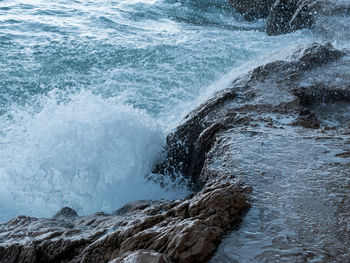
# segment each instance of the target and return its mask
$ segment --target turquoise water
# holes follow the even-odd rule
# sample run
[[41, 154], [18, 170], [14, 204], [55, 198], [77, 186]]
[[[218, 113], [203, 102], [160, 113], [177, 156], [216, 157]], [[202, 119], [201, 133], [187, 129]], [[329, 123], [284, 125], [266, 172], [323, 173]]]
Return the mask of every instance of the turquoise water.
[[154, 184], [146, 182], [144, 176], [151, 172], [153, 164], [160, 158], [166, 134], [181, 121], [182, 116], [215, 91], [226, 86], [237, 72], [270, 57], [270, 53], [300, 44], [315, 41], [315, 37], [307, 30], [276, 37], [268, 37], [264, 32], [265, 20], [247, 22], [223, 0], [212, 1], [184, 0], [95, 1], [3, 0], [0, 5], [0, 219], [4, 220], [20, 214], [35, 216], [50, 216], [63, 206], [71, 206], [81, 214], [99, 211], [111, 212], [126, 202], [141, 199], [177, 198], [186, 195], [186, 189], [174, 189], [167, 191]]

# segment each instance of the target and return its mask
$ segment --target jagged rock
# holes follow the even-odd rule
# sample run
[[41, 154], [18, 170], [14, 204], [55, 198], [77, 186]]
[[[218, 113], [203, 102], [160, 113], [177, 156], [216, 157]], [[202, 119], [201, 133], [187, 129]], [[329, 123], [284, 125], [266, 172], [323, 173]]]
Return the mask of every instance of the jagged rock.
[[207, 120], [208, 115], [212, 114], [220, 108], [224, 106], [226, 101], [230, 101], [236, 97], [236, 93], [231, 90], [225, 90], [220, 92], [213, 98], [186, 117], [186, 120], [184, 124], [180, 125], [174, 133], [168, 135], [167, 139], [168, 151], [168, 156], [165, 162], [157, 166], [154, 171], [156, 173], [161, 173], [175, 177], [180, 173], [190, 180], [190, 187], [193, 189], [198, 189], [205, 183], [197, 180], [203, 166], [205, 155], [210, 149], [215, 140], [215, 134], [219, 131], [225, 129], [225, 123], [222, 121], [213, 122], [211, 118]]
[[122, 215], [107, 215], [103, 213], [98, 213], [83, 217], [61, 217], [40, 219], [21, 216], [0, 225], [0, 262], [24, 262], [28, 263], [41, 262], [159, 262], [201, 262], [209, 258], [216, 249], [226, 229], [237, 214], [248, 208], [249, 204], [245, 200], [243, 189], [234, 183], [213, 183], [197, 194], [190, 199], [171, 201], [133, 202], [124, 207]]
[[113, 214], [118, 215], [125, 215], [131, 212], [138, 210], [143, 210], [147, 208], [156, 203], [157, 203], [157, 201], [151, 200], [139, 200], [134, 202], [133, 202], [125, 205], [121, 208], [114, 212], [116, 213]]
[[269, 15], [269, 11], [275, 0], [228, 0], [228, 1], [237, 11], [243, 15], [246, 19], [251, 20], [259, 18], [265, 18]]
[[276, 0], [269, 12], [267, 24], [266, 31], [268, 35], [277, 35], [282, 34], [289, 33], [296, 30], [304, 28], [311, 27], [314, 21], [314, 4], [317, 0]]
[[[343, 92], [327, 83], [323, 89], [315, 88], [320, 86], [320, 81], [315, 77], [309, 85], [305, 86], [304, 79], [316, 69], [338, 60], [346, 54], [342, 51], [336, 50], [329, 42], [323, 45], [315, 44], [297, 48], [283, 60], [274, 61], [258, 67], [235, 80], [232, 85], [233, 87], [219, 92], [188, 115], [179, 127], [167, 137], [167, 158], [155, 168], [154, 172], [168, 175], [174, 178], [180, 174], [190, 180], [190, 186], [194, 189], [198, 189], [206, 183], [206, 176], [201, 175], [208, 154], [215, 143], [218, 135], [236, 126], [243, 126], [249, 124], [252, 118], [247, 112], [261, 113], [268, 111], [276, 111], [297, 114], [305, 107], [309, 107], [305, 101], [309, 101], [314, 105], [316, 101], [347, 100], [349, 91], [345, 88]], [[309, 94], [315, 94], [316, 89], [320, 91], [315, 99]]]

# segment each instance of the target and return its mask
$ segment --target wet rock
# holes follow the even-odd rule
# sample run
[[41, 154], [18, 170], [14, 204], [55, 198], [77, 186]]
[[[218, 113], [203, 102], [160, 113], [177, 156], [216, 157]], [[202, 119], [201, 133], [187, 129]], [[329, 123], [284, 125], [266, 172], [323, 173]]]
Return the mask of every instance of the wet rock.
[[126, 215], [137, 210], [143, 210], [147, 208], [156, 203], [157, 203], [157, 201], [147, 200], [139, 200], [137, 201], [125, 204], [122, 208], [119, 209], [113, 214], [118, 215]]
[[298, 97], [300, 105], [304, 106], [317, 105], [323, 103], [347, 102], [350, 102], [350, 88], [342, 89], [335, 87], [326, 86], [321, 83], [316, 83], [318, 84], [306, 87], [301, 87], [294, 91], [294, 94]]
[[[171, 201], [139, 201], [128, 204], [112, 215], [101, 213], [79, 217], [67, 207], [54, 218], [39, 219], [21, 216], [0, 225], [0, 262], [143, 262], [203, 262], [209, 259], [216, 249], [225, 232], [238, 222], [237, 217], [249, 207], [245, 195], [246, 189], [234, 180], [235, 175], [232, 169], [235, 165], [235, 159], [230, 152], [232, 139], [240, 140], [241, 133], [248, 140], [261, 133], [259, 126], [268, 131], [265, 136], [289, 125], [288, 129], [294, 129], [293, 122], [304, 121], [298, 124], [310, 128], [323, 125], [317, 109], [323, 104], [340, 102], [349, 103], [350, 78], [349, 67], [350, 61], [348, 53], [334, 49], [330, 44], [313, 44], [303, 47], [297, 47], [283, 58], [259, 66], [234, 80], [231, 87], [221, 91], [190, 113], [183, 122], [167, 139], [167, 158], [157, 166], [155, 171], [171, 177], [184, 176], [190, 181], [190, 186], [198, 191], [186, 199]], [[344, 149], [338, 157], [348, 158], [348, 150]], [[324, 132], [325, 129], [309, 130], [307, 132]], [[268, 147], [259, 141], [258, 147]]]
[[250, 20], [261, 18], [265, 18], [269, 15], [269, 11], [275, 0], [229, 0], [228, 2], [240, 13], [247, 19]]
[[207, 260], [216, 249], [225, 231], [234, 217], [249, 207], [241, 187], [232, 182], [225, 183], [214, 183], [199, 192], [189, 199], [172, 201], [166, 201], [136, 202], [128, 204], [118, 215], [107, 215], [103, 213], [98, 213], [84, 217], [61, 217], [42, 219], [23, 217], [18, 217], [6, 223], [0, 224], [0, 262], [24, 262], [28, 263], [41, 262], [157, 262], [201, 262]]
[[140, 250], [138, 251], [126, 254], [126, 255], [108, 262], [111, 263], [167, 263], [169, 262], [165, 257], [164, 255], [159, 253], [147, 251]]
[[65, 207], [63, 208], [54, 215], [54, 218], [65, 218], [78, 217], [78, 215], [76, 211], [69, 207]]
[[314, 22], [314, 5], [317, 0], [276, 0], [271, 9], [268, 16], [266, 31], [268, 35], [278, 35], [288, 33], [295, 31], [299, 29], [311, 27]]
[[230, 90], [224, 90], [208, 101], [186, 117], [186, 121], [176, 129], [176, 131], [167, 136], [167, 157], [164, 162], [156, 166], [153, 172], [164, 174], [174, 178], [180, 174], [189, 180], [190, 188], [195, 189], [199, 189], [206, 182], [201, 182], [197, 180], [204, 164], [205, 155], [209, 151], [215, 140], [215, 134], [218, 132], [227, 128], [225, 125], [228, 121], [219, 120], [214, 123], [209, 115], [212, 115], [221, 108], [225, 106], [225, 102], [230, 101], [236, 97], [235, 91]]
[[298, 117], [296, 121], [293, 122], [293, 125], [296, 126], [301, 126], [305, 128], [318, 129], [320, 128], [320, 123], [315, 114], [311, 112], [308, 110], [304, 110], [300, 112], [300, 116]]
[[[334, 87], [327, 84], [325, 88], [318, 88], [320, 94], [314, 97], [316, 88], [320, 86], [316, 76], [312, 78], [311, 83], [307, 85], [304, 84], [305, 80], [310, 78], [312, 71], [327, 69], [326, 65], [339, 60], [347, 54], [336, 49], [329, 43], [323, 45], [315, 43], [307, 46], [298, 47], [286, 56], [284, 60], [273, 61], [257, 67], [233, 81], [231, 88], [219, 92], [210, 99], [189, 114], [177, 129], [167, 137], [167, 158], [155, 168], [154, 172], [167, 175], [173, 178], [183, 176], [189, 180], [189, 186], [193, 189], [199, 189], [206, 183], [205, 176], [201, 175], [208, 155], [217, 141], [217, 136], [227, 131], [233, 127], [249, 125], [252, 121], [252, 116], [268, 112], [278, 112], [297, 115], [305, 107], [310, 107], [318, 102], [328, 102], [348, 98], [347, 79], [343, 79], [344, 88], [342, 92]], [[307, 126], [307, 122], [312, 123], [315, 128], [317, 120], [310, 115], [303, 123]], [[334, 67], [342, 67], [339, 63]]]

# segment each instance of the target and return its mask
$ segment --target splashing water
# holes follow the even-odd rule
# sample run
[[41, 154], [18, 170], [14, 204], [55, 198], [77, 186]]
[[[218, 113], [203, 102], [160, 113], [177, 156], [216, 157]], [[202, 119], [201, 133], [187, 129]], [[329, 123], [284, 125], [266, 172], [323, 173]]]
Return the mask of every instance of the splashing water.
[[250, 60], [260, 63], [258, 58], [279, 49], [316, 40], [314, 36], [306, 30], [283, 36], [267, 37], [263, 30], [265, 21], [246, 22], [223, 0], [206, 2], [200, 1], [148, 0], [136, 1], [44, 1], [6, 0], [0, 2], [0, 213], [0, 220], [5, 220], [20, 214], [35, 216], [50, 216], [63, 206], [70, 206], [82, 214], [98, 211], [112, 212], [126, 202], [139, 199], [180, 198], [186, 194], [186, 190], [176, 189], [168, 193], [158, 185], [147, 182], [144, 178], [150, 172], [155, 161], [160, 158], [165, 136], [181, 119], [183, 115], [216, 90], [223, 88]]

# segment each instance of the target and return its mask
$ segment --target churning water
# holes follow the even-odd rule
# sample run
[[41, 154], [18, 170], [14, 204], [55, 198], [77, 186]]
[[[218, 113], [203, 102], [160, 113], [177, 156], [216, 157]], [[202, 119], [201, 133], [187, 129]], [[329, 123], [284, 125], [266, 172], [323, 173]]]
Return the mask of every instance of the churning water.
[[175, 198], [184, 196], [187, 191], [179, 189], [165, 190], [156, 185], [148, 182], [143, 178], [151, 172], [153, 163], [160, 158], [166, 135], [194, 105], [216, 90], [224, 87], [222, 79], [229, 79], [234, 69], [252, 61], [257, 64], [260, 58], [276, 50], [316, 40], [311, 32], [306, 30], [282, 36], [268, 37], [263, 31], [265, 21], [247, 22], [230, 7], [225, 0], [208, 1], [190, 0], [75, 0], [1, 0], [0, 5], [0, 219], [5, 220], [20, 214], [32, 216], [50, 216], [63, 206], [70, 206], [82, 214], [101, 210], [111, 212], [127, 202], [138, 199]]

